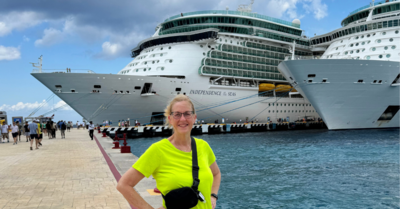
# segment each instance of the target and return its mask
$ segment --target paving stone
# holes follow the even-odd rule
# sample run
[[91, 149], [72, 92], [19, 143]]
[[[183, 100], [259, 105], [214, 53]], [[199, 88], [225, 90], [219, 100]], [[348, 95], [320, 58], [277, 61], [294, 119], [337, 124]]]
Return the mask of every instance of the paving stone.
[[[85, 208], [85, 204], [94, 208], [122, 208], [126, 209], [130, 207], [124, 198], [115, 188], [117, 183], [102, 154], [95, 141], [90, 140], [87, 130], [80, 130], [74, 129], [70, 132], [66, 132], [66, 140], [59, 137], [55, 139], [49, 139], [45, 135], [42, 142], [43, 146], [36, 150], [31, 151], [28, 143], [24, 139], [16, 145], [12, 145], [12, 143], [0, 143], [0, 187], [0, 208], [17, 208], [21, 209], [40, 208], [55, 208], [59, 209], [66, 208]], [[95, 198], [101, 198], [97, 202]], [[61, 136], [58, 131], [57, 136]], [[110, 203], [109, 207], [106, 203]]]

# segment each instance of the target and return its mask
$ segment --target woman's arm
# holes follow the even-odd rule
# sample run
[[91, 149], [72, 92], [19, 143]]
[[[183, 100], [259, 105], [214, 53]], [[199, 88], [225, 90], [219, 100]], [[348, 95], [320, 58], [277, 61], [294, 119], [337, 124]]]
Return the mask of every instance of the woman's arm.
[[[220, 170], [216, 162], [216, 160], [210, 167], [211, 170], [214, 178], [213, 181], [211, 192], [211, 193], [218, 194], [219, 188], [220, 187], [221, 175]], [[211, 196], [211, 200], [212, 206], [213, 209], [216, 207], [216, 198]]]
[[145, 176], [134, 168], [130, 168], [121, 178], [118, 183], [117, 188], [117, 189], [125, 198], [131, 205], [139, 209], [153, 209], [153, 207], [148, 204], [133, 188], [138, 182], [142, 180]]

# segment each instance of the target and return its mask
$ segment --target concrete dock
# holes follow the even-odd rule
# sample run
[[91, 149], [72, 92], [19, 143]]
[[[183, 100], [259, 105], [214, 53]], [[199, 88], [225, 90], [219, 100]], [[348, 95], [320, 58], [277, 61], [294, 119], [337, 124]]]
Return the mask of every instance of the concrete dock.
[[[109, 208], [113, 209], [122, 208], [127, 209], [131, 207], [121, 194], [116, 189], [117, 181], [116, 177], [123, 174], [136, 161], [137, 157], [130, 153], [122, 154], [117, 150], [112, 150], [112, 140], [108, 138], [102, 138], [99, 134], [95, 133], [96, 140], [90, 140], [87, 130], [81, 130], [74, 129], [66, 133], [66, 138], [62, 140], [58, 131], [56, 139], [49, 139], [45, 136], [39, 149], [30, 150], [30, 143], [26, 141], [25, 136], [21, 136], [21, 141], [16, 146], [11, 143], [0, 143], [0, 208]], [[154, 207], [160, 207], [162, 203], [161, 196], [146, 191], [155, 188], [155, 180], [151, 178], [145, 179], [134, 188]], [[114, 165], [117, 171], [113, 170]]]

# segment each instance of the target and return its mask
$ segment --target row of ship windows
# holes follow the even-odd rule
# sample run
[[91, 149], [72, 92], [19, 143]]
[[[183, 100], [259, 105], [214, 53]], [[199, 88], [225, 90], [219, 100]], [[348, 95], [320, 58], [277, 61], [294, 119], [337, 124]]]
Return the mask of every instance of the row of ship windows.
[[[361, 49], [353, 50], [349, 51], [345, 51], [344, 54], [345, 55], [356, 53], [364, 52], [365, 50], [365, 48]], [[385, 50], [389, 50], [389, 48], [393, 50], [397, 48], [396, 47], [395, 45], [391, 46], [386, 46], [382, 48]], [[376, 51], [376, 47], [372, 47], [371, 49], [370, 47], [370, 51]], [[335, 54], [336, 55], [340, 55], [340, 51], [339, 53]], [[331, 57], [332, 57], [335, 55], [333, 54], [331, 55], [330, 56]], [[389, 56], [390, 58], [390, 53]], [[329, 55], [328, 57], [329, 59]]]
[[[151, 49], [145, 51], [145, 53], [148, 53], [158, 49], [159, 48], [152, 48], [154, 49], [149, 50]], [[168, 46], [168, 49], [172, 49], [172, 47], [170, 46]], [[163, 50], [164, 48], [165, 47], [161, 47], [160, 50]]]
[[[313, 105], [309, 104], [292, 104], [280, 103], [276, 103], [276, 106], [310, 106], [310, 107]], [[275, 103], [269, 103], [268, 106], [275, 106]]]
[[[379, 80], [377, 80], [373, 80], [375, 81], [371, 82], [371, 84], [382, 84], [382, 80], [377, 81]], [[357, 83], [365, 83], [363, 79], [361, 79], [356, 82]]]
[[[379, 29], [384, 28], [396, 27], [399, 26], [399, 20], [395, 19], [397, 20], [392, 20], [374, 23], [370, 23], [365, 25], [361, 25], [350, 28], [345, 29], [326, 36], [324, 37], [318, 38], [311, 40], [312, 45], [320, 44], [331, 41], [338, 38], [352, 34], [357, 33]], [[371, 34], [375, 36], [375, 33]], [[368, 34], [367, 37], [369, 37]]]
[[[384, 55], [378, 55], [378, 58], [382, 59], [383, 57], [390, 58], [391, 56], [391, 54], [388, 54]], [[365, 56], [364, 59], [369, 60], [371, 59], [371, 56]], [[360, 60], [359, 59], [361, 58], [359, 57], [352, 57], [352, 59]], [[326, 58], [333, 58], [334, 55], [331, 55]]]
[[[348, 46], [352, 47], [355, 46], [359, 46], [360, 44], [362, 45], [369, 44], [372, 42], [370, 41], [366, 41], [368, 42], [363, 42], [355, 43], [355, 44], [353, 43]], [[376, 42], [377, 43], [381, 43], [382, 41], [381, 39], [377, 39]], [[391, 38], [389, 40], [390, 42], [394, 42], [392, 41], [395, 39]], [[340, 47], [336, 47], [336, 50], [340, 49], [338, 48]]]
[[[142, 68], [137, 68], [139, 69], [130, 70], [126, 70], [121, 72], [121, 74], [126, 74], [132, 71], [132, 72], [137, 71], [135, 72], [140, 72], [138, 71], [142, 69]], [[159, 60], [156, 60], [151, 62], [152, 64], [159, 63]], [[144, 70], [144, 72], [148, 70], [149, 71], [152, 69], [150, 68], [143, 68], [143, 72]], [[173, 60], [171, 59], [167, 60], [166, 61], [166, 62], [173, 63]], [[148, 64], [148, 62], [143, 62], [145, 63], [141, 63], [145, 65]], [[159, 68], [162, 70], [164, 70], [164, 67]], [[149, 63], [150, 64], [150, 61]]]
[[[144, 71], [142, 72], [151, 71], [151, 68], [140, 68], [138, 69], [130, 70], [122, 71], [121, 74], [126, 74], [130, 72], [138, 72], [142, 70]], [[165, 67], [158, 67], [160, 68], [156, 68], [163, 71], [164, 69], [165, 71]]]
[[[304, 112], [308, 113], [315, 112], [315, 110], [291, 110], [292, 113], [296, 113], [299, 112], [299, 113], [303, 112], [304, 114]], [[278, 111], [280, 110], [276, 110], [276, 113], [286, 113], [286, 110], [285, 110], [281, 111], [283, 110]], [[275, 110], [269, 110], [268, 113], [275, 113]], [[287, 109], [288, 113], [290, 113], [290, 110], [288, 110]]]

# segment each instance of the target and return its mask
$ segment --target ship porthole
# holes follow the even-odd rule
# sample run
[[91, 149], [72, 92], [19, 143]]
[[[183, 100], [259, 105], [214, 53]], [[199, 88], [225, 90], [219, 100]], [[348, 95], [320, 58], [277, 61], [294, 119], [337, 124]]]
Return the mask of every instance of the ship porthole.
[[386, 56], [387, 58], [391, 58], [389, 57], [392, 55], [388, 54]]
[[389, 48], [386, 46], [383, 48], [386, 50]]
[[380, 60], [383, 56], [381, 55], [379, 55]]
[[393, 38], [392, 38], [388, 40], [391, 42], [393, 42]]
[[395, 34], [398, 34], [400, 32], [397, 30], [396, 29]]
[[394, 49], [396, 48], [396, 47], [395, 45], [390, 48]]

